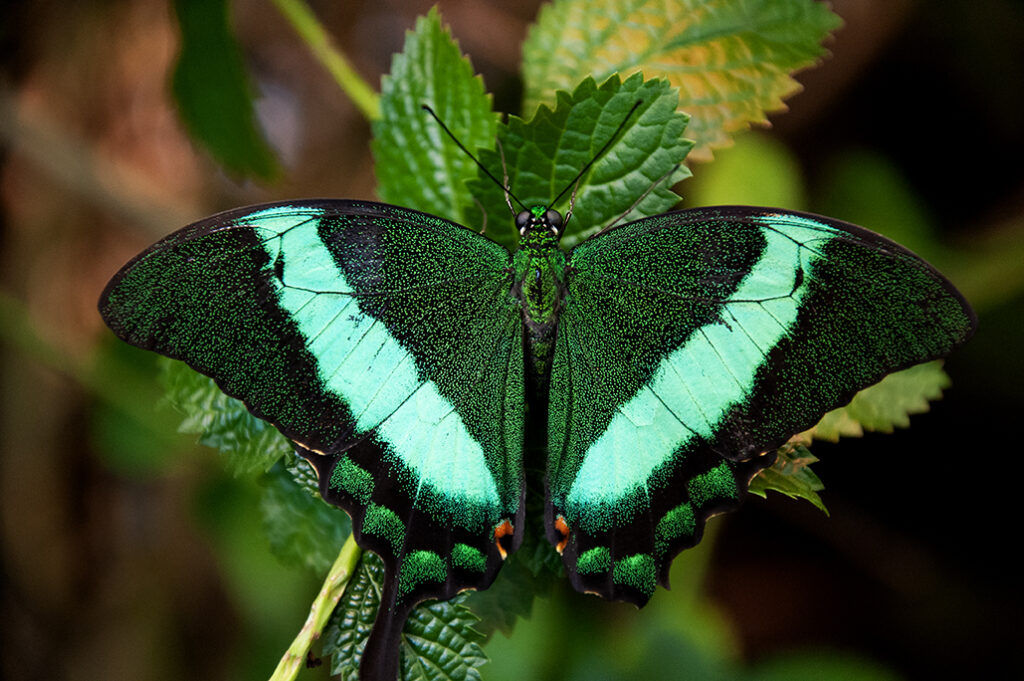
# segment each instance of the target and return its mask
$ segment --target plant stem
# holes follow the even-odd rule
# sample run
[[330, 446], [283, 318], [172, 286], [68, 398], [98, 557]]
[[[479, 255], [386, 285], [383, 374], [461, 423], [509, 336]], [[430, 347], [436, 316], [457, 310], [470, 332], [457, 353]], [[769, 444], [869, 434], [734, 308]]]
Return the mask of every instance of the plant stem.
[[351, 534], [340, 551], [325, 580], [318, 595], [312, 604], [306, 621], [270, 678], [270, 681], [293, 681], [303, 667], [313, 642], [319, 638], [331, 615], [352, 577], [362, 553]]
[[313, 53], [331, 74], [341, 88], [368, 120], [373, 121], [379, 117], [379, 97], [361, 76], [354, 69], [345, 55], [333, 46], [330, 36], [308, 6], [303, 0], [272, 0], [279, 10], [291, 24]]

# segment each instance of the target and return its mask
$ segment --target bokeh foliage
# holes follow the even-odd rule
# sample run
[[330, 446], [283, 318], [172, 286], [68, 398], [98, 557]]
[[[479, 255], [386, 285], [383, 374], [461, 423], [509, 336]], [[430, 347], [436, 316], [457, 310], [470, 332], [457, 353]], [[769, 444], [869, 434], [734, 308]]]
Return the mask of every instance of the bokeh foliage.
[[[161, 37], [159, 26], [180, 16], [165, 0], [50, 7], [44, 2], [13, 7], [0, 26], [0, 40], [33, 47], [5, 51], [0, 122], [5, 141], [0, 324], [4, 346], [4, 504], [5, 643], [4, 670], [29, 668], [52, 678], [90, 676], [83, 651], [111, 649], [106, 677], [125, 664], [134, 678], [204, 678], [193, 670], [212, 668], [209, 678], [265, 678], [302, 620], [302, 611], [348, 530], [344, 516], [308, 493], [309, 477], [278, 443], [254, 452], [282, 451], [281, 462], [191, 450], [195, 435], [174, 436], [180, 414], [160, 408], [154, 357], [116, 345], [98, 329], [93, 304], [106, 277], [144, 244], [194, 218], [227, 206], [311, 193], [358, 195], [371, 180], [349, 189], [352, 178], [370, 177], [365, 125], [345, 118], [344, 94], [295, 54], [325, 49], [312, 41], [289, 52], [281, 2], [220, 2], [219, 41], [236, 42], [231, 90], [258, 101], [210, 108], [230, 132], [242, 132], [241, 154], [281, 148], [283, 134], [262, 107], [282, 101], [275, 71], [294, 74], [283, 83], [291, 98], [318, 84], [301, 124], [343, 130], [318, 163], [295, 165], [294, 154], [282, 154], [275, 185], [241, 179], [248, 174], [195, 137], [196, 154], [165, 128], [137, 126], [148, 103], [138, 85], [154, 70], [160, 91], [169, 92], [171, 65], [160, 66], [161, 49], [177, 59], [179, 42]], [[984, 315], [981, 335], [950, 365], [955, 387], [937, 407], [947, 438], [927, 445], [927, 419], [915, 419], [911, 435], [812, 446], [829, 490], [819, 496], [840, 518], [848, 477], [866, 484], [845, 498], [880, 511], [884, 499], [900, 497], [902, 514], [884, 516], [886, 528], [945, 548], [944, 557], [975, 579], [939, 580], [935, 566], [911, 561], [909, 587], [890, 574], [884, 588], [910, 597], [849, 639], [827, 638], [844, 614], [807, 567], [762, 586], [765, 605], [730, 604], [731, 618], [709, 603], [707, 582], [720, 603], [731, 600], [736, 580], [704, 570], [713, 548], [734, 568], [744, 548], [708, 540], [675, 563], [672, 588], [639, 614], [569, 594], [525, 555], [505, 567], [495, 587], [464, 602], [482, 620], [474, 626], [491, 637], [482, 649], [493, 661], [479, 669], [485, 678], [603, 678], [686, 669], [701, 678], [801, 678], [816, 672], [835, 678], [891, 678], [890, 674], [843, 654], [809, 654], [744, 665], [737, 650], [750, 650], [770, 611], [778, 642], [829, 640], [935, 671], [971, 654], [973, 672], [992, 661], [1008, 630], [992, 615], [1018, 600], [974, 517], [984, 507], [986, 525], [998, 529], [1008, 515], [1007, 495], [984, 495], [969, 475], [979, 465], [1016, 479], [997, 452], [984, 460], [968, 439], [1009, 423], [1019, 401], [1021, 292], [1024, 288], [1024, 238], [1012, 190], [1020, 174], [999, 159], [1019, 157], [1014, 100], [1023, 61], [1014, 57], [1024, 23], [1006, 1], [916, 7], [903, 31], [890, 23], [906, 9], [865, 3], [883, 30], [864, 31], [863, 15], [844, 13], [863, 44], [884, 41], [874, 63], [852, 68], [837, 43], [823, 78], [858, 85], [824, 113], [771, 117], [775, 132], [728, 133], [737, 145], [715, 150], [713, 164], [689, 164], [695, 175], [675, 188], [689, 205], [750, 202], [813, 210], [869, 226], [910, 246], [948, 273]], [[360, 57], [360, 71], [386, 70], [386, 58], [374, 59], [368, 41], [397, 52], [412, 15], [390, 31], [347, 28], [349, 13], [321, 3], [314, 8], [344, 50]], [[504, 109], [532, 119], [498, 82], [475, 24], [452, 21], [464, 48], [446, 45], [450, 58], [469, 52]], [[116, 152], [120, 169], [134, 165], [159, 178], [132, 149], [173, 160], [173, 180], [148, 193], [96, 159]], [[824, 633], [801, 631], [771, 597], [777, 592], [828, 604]], [[848, 552], [849, 565], [832, 566], [826, 583], [843, 584], [848, 566], [881, 574], [912, 545], [875, 555], [864, 544]], [[195, 426], [245, 424], [245, 413], [205, 412], [219, 398], [211, 392], [206, 407], [186, 417]], [[444, 152], [451, 164], [463, 159], [424, 118], [411, 142]], [[756, 501], [728, 523], [738, 532], [767, 509], [806, 507]], [[181, 544], [172, 520], [176, 512], [209, 541], [209, 548]], [[481, 211], [457, 182], [459, 221], [479, 229]], [[9, 109], [9, 94], [45, 104], [18, 122]], [[820, 36], [807, 34], [795, 65], [823, 54]], [[821, 519], [820, 534], [841, 543], [845, 526]], [[486, 227], [492, 237], [508, 227], [501, 205]], [[813, 22], [836, 23], [817, 3], [806, 3]], [[463, 136], [472, 123], [450, 112], [444, 119]], [[77, 142], [100, 140], [104, 130], [117, 130], [99, 152]], [[223, 93], [202, 91], [192, 91], [200, 106], [215, 103]], [[64, 137], [39, 135], [54, 119], [65, 124]], [[219, 56], [213, 40], [198, 53], [200, 65]], [[55, 622], [25, 639], [24, 621]], [[222, 594], [204, 586], [212, 569], [223, 578]], [[753, 560], [761, 571], [766, 547], [755, 537]], [[333, 658], [302, 676], [326, 678]], [[793, 469], [811, 460], [793, 443]], [[834, 148], [829, 139], [858, 139], [856, 148]], [[459, 6], [441, 4], [445, 19], [458, 18]], [[544, 11], [559, 16], [573, 3], [556, 3]], [[177, 591], [155, 592], [157, 580], [178, 585]], [[560, 86], [570, 93], [583, 79], [579, 74]], [[531, 29], [503, 34], [536, 36], [543, 19]], [[531, 48], [522, 62], [549, 58]], [[49, 532], [62, 517], [76, 524]], [[953, 481], [958, 503], [945, 503]], [[173, 546], [170, 559], [153, 546]], [[537, 101], [556, 102], [549, 89]], [[472, 135], [471, 147], [491, 145]], [[124, 137], [135, 125], [142, 138]], [[777, 82], [794, 83], [788, 70]]]

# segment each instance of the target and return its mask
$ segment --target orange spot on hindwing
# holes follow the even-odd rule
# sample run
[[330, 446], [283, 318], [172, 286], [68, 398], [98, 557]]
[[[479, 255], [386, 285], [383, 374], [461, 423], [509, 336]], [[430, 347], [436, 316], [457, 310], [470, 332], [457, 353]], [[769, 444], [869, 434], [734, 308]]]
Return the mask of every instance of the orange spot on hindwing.
[[554, 525], [556, 530], [563, 536], [556, 546], [556, 549], [561, 556], [568, 542], [570, 529], [562, 515], [558, 515]]
[[507, 548], [503, 544], [503, 540], [507, 537], [511, 537], [514, 533], [514, 529], [510, 521], [506, 519], [502, 523], [495, 527], [494, 532], [495, 543], [501, 556], [502, 560], [506, 559], [508, 552]]

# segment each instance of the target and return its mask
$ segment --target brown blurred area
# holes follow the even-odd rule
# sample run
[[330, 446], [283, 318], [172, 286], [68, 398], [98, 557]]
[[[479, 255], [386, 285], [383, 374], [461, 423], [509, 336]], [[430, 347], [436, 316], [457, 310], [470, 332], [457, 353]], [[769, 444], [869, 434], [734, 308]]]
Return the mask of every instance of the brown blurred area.
[[[112, 0], [72, 3], [44, 0], [7, 3], [0, 12], [0, 367], [0, 674], [4, 679], [229, 679], [268, 676], [317, 588], [311, 576], [280, 592], [300, 597], [281, 611], [252, 609], [231, 579], [249, 569], [223, 556], [232, 546], [267, 552], [257, 539], [224, 539], [227, 525], [248, 528], [251, 495], [222, 471], [215, 454], [174, 433], [175, 416], [156, 404], [160, 394], [152, 361], [117, 346], [96, 312], [96, 302], [109, 276], [141, 249], [180, 226], [223, 208], [277, 199], [318, 196], [374, 198], [369, 126], [268, 1], [233, 1], [232, 18], [258, 92], [261, 121], [284, 169], [278, 181], [266, 185], [227, 176], [184, 133], [167, 88], [178, 39], [167, 0]], [[746, 654], [753, 658], [799, 642], [864, 646], [911, 678], [938, 678], [974, 657], [988, 664], [1022, 642], [1009, 617], [1020, 614], [1021, 593], [1014, 569], [1016, 474], [1023, 472], [1015, 446], [993, 444], [1020, 404], [1020, 276], [1012, 269], [977, 281], [1007, 285], [1009, 292], [979, 310], [994, 332], [949, 364], [956, 386], [918, 430], [819, 451], [834, 511], [831, 520], [777, 498], [745, 508], [724, 532], [712, 589], [734, 618]], [[1024, 9], [1012, 1], [953, 2], [942, 9], [909, 0], [836, 0], [831, 4], [847, 23], [831, 43], [828, 63], [799, 77], [807, 89], [790, 102], [791, 112], [774, 116], [772, 133], [802, 159], [812, 192], [822, 158], [832, 150], [871, 143], [889, 154], [925, 198], [941, 232], [956, 243], [1019, 244], [1024, 232], [1024, 174], [1021, 170]], [[442, 15], [504, 112], [517, 108], [519, 48], [540, 2], [440, 1]], [[366, 80], [376, 87], [408, 30], [431, 2], [311, 2], [317, 15]], [[894, 473], [885, 462], [886, 447], [915, 454]], [[935, 99], [914, 101], [912, 93], [927, 87]], [[239, 511], [222, 511], [222, 498], [237, 499]]]

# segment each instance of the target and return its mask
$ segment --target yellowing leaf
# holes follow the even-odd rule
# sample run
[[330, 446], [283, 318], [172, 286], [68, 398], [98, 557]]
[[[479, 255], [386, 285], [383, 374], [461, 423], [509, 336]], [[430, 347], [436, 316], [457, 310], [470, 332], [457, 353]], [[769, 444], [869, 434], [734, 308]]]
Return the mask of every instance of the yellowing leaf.
[[539, 103], [554, 103], [556, 90], [569, 90], [589, 74], [599, 83], [617, 71], [622, 78], [642, 70], [646, 78], [664, 77], [680, 90], [680, 110], [692, 116], [687, 135], [698, 142], [690, 158], [710, 160], [711, 148], [727, 144], [732, 134], [748, 127], [750, 123], [766, 121], [765, 113], [784, 109], [783, 99], [800, 90], [791, 73], [814, 64], [825, 52], [820, 43], [841, 21], [823, 3], [804, 0], [559, 0], [544, 8], [523, 46], [525, 93], [524, 112], [528, 117]]

